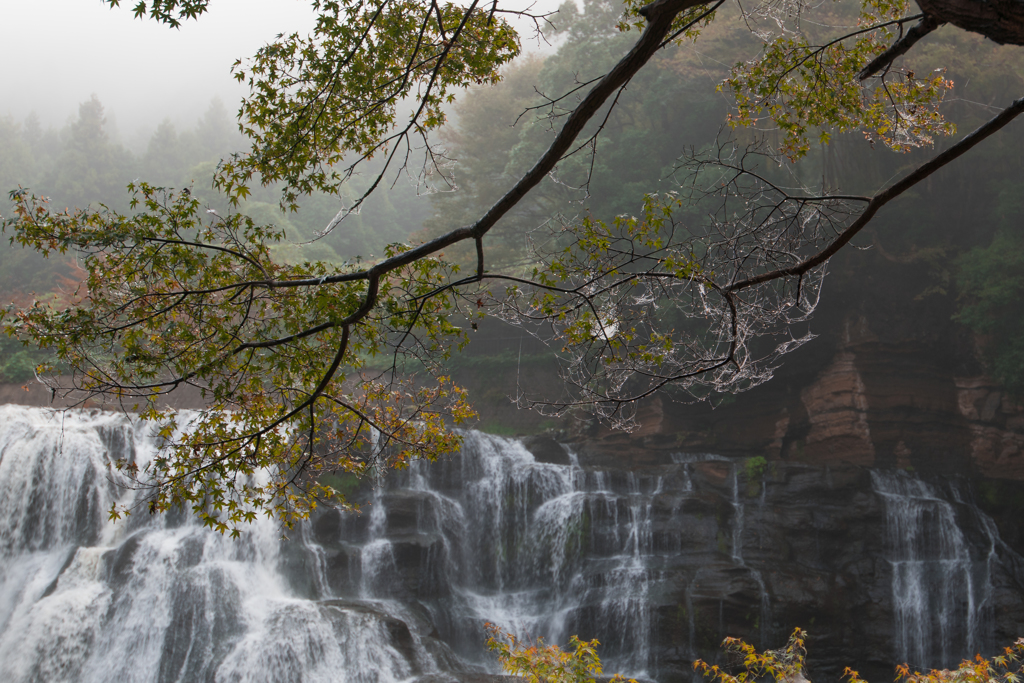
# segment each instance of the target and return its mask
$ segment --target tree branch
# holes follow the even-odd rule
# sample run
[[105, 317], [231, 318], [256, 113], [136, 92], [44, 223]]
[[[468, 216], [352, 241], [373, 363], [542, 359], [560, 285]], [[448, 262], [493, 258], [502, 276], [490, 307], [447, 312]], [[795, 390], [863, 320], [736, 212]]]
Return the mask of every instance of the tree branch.
[[921, 39], [944, 24], [930, 16], [924, 15], [920, 22], [910, 29], [890, 47], [870, 62], [858, 75], [858, 79], [863, 81], [891, 65], [893, 61], [907, 52]]
[[1024, 112], [1024, 97], [1016, 100], [999, 114], [949, 148], [920, 166], [907, 176], [874, 195], [862, 214], [831, 243], [813, 256], [793, 266], [768, 272], [736, 282], [724, 288], [725, 291], [733, 292], [776, 279], [802, 274], [824, 263], [834, 255], [870, 222], [879, 209], [937, 171], [961, 156], [1002, 128]]

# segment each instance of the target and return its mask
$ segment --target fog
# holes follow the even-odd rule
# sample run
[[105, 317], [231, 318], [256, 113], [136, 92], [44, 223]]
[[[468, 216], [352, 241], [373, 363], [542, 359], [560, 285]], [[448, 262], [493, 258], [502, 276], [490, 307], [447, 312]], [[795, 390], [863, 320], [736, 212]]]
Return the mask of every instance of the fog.
[[[132, 16], [133, 0], [124, 0], [114, 9], [102, 0], [0, 0], [3, 31], [0, 43], [0, 61], [5, 67], [3, 96], [0, 100], [0, 116], [11, 116], [20, 121], [34, 111], [45, 127], [61, 127], [77, 114], [78, 105], [95, 94], [105, 106], [110, 131], [130, 145], [146, 139], [163, 119], [169, 119], [179, 128], [190, 128], [216, 96], [233, 112], [247, 89], [231, 77], [230, 68], [236, 59], [248, 57], [279, 33], [306, 32], [315, 24], [309, 0], [212, 0], [208, 13], [175, 29]], [[537, 52], [548, 46], [527, 39], [524, 25], [524, 50]], [[536, 3], [554, 10], [559, 0]]]
[[123, 139], [149, 133], [166, 117], [179, 126], [191, 126], [213, 97], [220, 97], [231, 111], [245, 90], [231, 77], [230, 67], [237, 58], [249, 56], [277, 33], [308, 30], [314, 24], [309, 2], [298, 0], [214, 0], [208, 14], [175, 30], [149, 20], [134, 19], [131, 9], [135, 0], [124, 0], [119, 8], [111, 8], [101, 0], [0, 0], [0, 14], [3, 18], [3, 39], [0, 43], [0, 63], [5, 64], [4, 95], [0, 102], [0, 116], [11, 115], [18, 121], [34, 111], [45, 126], [59, 127], [76, 114], [78, 104], [96, 93]]

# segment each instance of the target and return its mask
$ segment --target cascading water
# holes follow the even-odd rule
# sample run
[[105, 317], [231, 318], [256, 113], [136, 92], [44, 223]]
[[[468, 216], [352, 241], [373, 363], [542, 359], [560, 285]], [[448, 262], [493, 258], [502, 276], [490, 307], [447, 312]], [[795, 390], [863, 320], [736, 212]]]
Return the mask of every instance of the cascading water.
[[[740, 635], [769, 648], [793, 626], [811, 624], [786, 618], [788, 595], [807, 603], [815, 575], [850, 583], [861, 565], [865, 543], [892, 569], [891, 591], [898, 657], [923, 666], [946, 664], [992, 642], [988, 630], [997, 591], [1024, 581], [1024, 560], [999, 539], [994, 522], [971, 504], [966, 486], [924, 482], [902, 472], [872, 472], [870, 486], [864, 470], [845, 470], [846, 492], [833, 491], [833, 473], [780, 462], [776, 479], [751, 482], [738, 461], [711, 454], [662, 454], [638, 467], [561, 449], [536, 457], [519, 441], [467, 431], [462, 454], [436, 463], [418, 463], [354, 494], [363, 506], [362, 514], [326, 511], [283, 543], [276, 525], [260, 520], [238, 542], [204, 529], [182, 515], [152, 516], [139, 512], [116, 524], [105, 518], [112, 503], [136, 501], [109, 465], [118, 458], [144, 463], [156, 453], [150, 427], [109, 413], [62, 413], [0, 406], [0, 680], [17, 682], [84, 681], [362, 682], [472, 680], [473, 673], [498, 670], [483, 646], [485, 621], [521, 635], [564, 645], [570, 635], [600, 640], [605, 670], [664, 681], [691, 680], [695, 657], [714, 657], [724, 635]], [[816, 529], [841, 530], [864, 524], [847, 546], [823, 544]], [[851, 594], [876, 596], [874, 584], [852, 585]], [[863, 513], [849, 514], [867, 499]], [[825, 586], [829, 599], [842, 594]]]
[[[955, 483], [947, 484], [951, 492], [900, 471], [876, 471], [871, 472], [874, 489], [884, 498], [887, 517], [886, 531], [892, 568], [892, 586], [897, 658], [916, 667], [950, 667], [979, 651], [985, 639], [982, 631], [989, 621], [991, 586], [991, 564], [995, 554], [997, 538], [991, 520], [966, 500]], [[984, 529], [987, 533], [970, 544], [962, 530], [967, 523], [961, 517], [970, 517], [970, 527]]]
[[[743, 558], [743, 539], [745, 512], [742, 498], [740, 494], [739, 471], [739, 464], [734, 462], [731, 465], [731, 477], [732, 503], [734, 510], [732, 541], [732, 559], [739, 566], [747, 569], [759, 588], [760, 602], [760, 612], [758, 620], [759, 632], [762, 647], [769, 648], [769, 640], [767, 634], [771, 618], [770, 613], [770, 599], [762, 573], [756, 569], [749, 567]], [[765, 486], [761, 481], [762, 496], [760, 502], [763, 509]]]
[[[494, 669], [491, 659], [481, 659], [483, 626], [486, 621], [515, 633], [563, 644], [572, 634], [601, 639], [609, 667], [643, 677], [649, 673], [652, 617], [647, 593], [656, 573], [648, 566], [652, 548], [652, 501], [660, 493], [661, 479], [627, 474], [626, 480], [612, 485], [602, 472], [584, 471], [574, 458], [567, 464], [540, 463], [518, 442], [473, 432], [466, 434], [462, 456], [452, 463], [417, 463], [388, 482], [387, 491], [374, 493], [363, 543], [359, 547], [362, 598], [393, 598], [395, 586], [379, 583], [367, 593], [366, 575], [379, 576], [393, 570], [394, 557], [433, 540], [428, 552], [419, 553], [417, 582], [432, 621], [466, 659]], [[425, 577], [443, 577], [440, 585], [422, 586]], [[350, 530], [356, 519], [347, 519], [340, 528]], [[341, 594], [352, 589], [341, 585]]]
[[403, 641], [385, 614], [298, 597], [281, 572], [279, 529], [267, 522], [255, 523], [241, 540], [230, 540], [187, 521], [135, 512], [125, 523], [107, 522], [106, 513], [114, 501], [131, 504], [132, 492], [122, 488], [109, 462], [123, 457], [144, 465], [156, 450], [150, 427], [111, 413], [60, 413], [3, 405], [0, 416], [0, 680], [13, 682], [108, 681], [335, 681], [340, 679], [372, 683], [405, 680], [418, 670], [437, 668], [415, 632]]

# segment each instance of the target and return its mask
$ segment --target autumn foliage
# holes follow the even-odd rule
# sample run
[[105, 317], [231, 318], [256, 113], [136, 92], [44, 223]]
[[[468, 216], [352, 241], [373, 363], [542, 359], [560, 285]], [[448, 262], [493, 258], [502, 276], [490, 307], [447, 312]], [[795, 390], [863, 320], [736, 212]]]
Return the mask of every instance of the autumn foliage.
[[[723, 645], [727, 652], [736, 653], [742, 660], [742, 669], [736, 674], [729, 673], [725, 668], [698, 660], [694, 664], [694, 668], [716, 683], [741, 683], [770, 680], [780, 683], [800, 683], [805, 681], [806, 632], [798, 628], [793, 632], [784, 648], [759, 652], [751, 645], [738, 638], [726, 638]], [[905, 663], [897, 666], [895, 681], [899, 683], [1018, 683], [1024, 673], [1024, 638], [1019, 638], [1014, 644], [1004, 649], [1002, 654], [988, 659], [979, 654], [972, 660], [964, 660], [956, 670], [930, 670], [923, 672], [913, 670]], [[844, 673], [848, 683], [866, 683], [855, 670], [847, 667]]]
[[[575, 635], [570, 638], [570, 649], [562, 650], [558, 645], [545, 645], [541, 638], [531, 643], [488, 623], [485, 627], [489, 635], [486, 646], [497, 655], [503, 670], [510, 675], [519, 676], [532, 683], [593, 683], [602, 673], [602, 666], [596, 651], [598, 640], [582, 641]], [[709, 664], [698, 658], [693, 667], [714, 683], [742, 683], [768, 681], [779, 683], [808, 683], [805, 673], [806, 632], [797, 627], [783, 648], [758, 652], [754, 646], [738, 638], [726, 638], [722, 645], [727, 652], [738, 656], [741, 661], [739, 673], [729, 673], [734, 667]], [[964, 660], [956, 670], [913, 671], [906, 663], [896, 666], [896, 683], [1019, 683], [1024, 673], [1024, 638], [1019, 638], [1014, 644], [1004, 649], [1002, 654], [988, 659], [979, 654], [972, 660]], [[847, 666], [844, 677], [850, 683], [866, 683], [856, 671]], [[625, 676], [617, 673], [609, 680], [613, 683], [625, 683]]]
[[[596, 649], [599, 644], [598, 640], [582, 641], [575, 635], [570, 638], [570, 649], [562, 650], [558, 645], [546, 645], [540, 637], [533, 644], [526, 640], [521, 640], [511, 633], [503, 632], [495, 625], [489, 623], [484, 626], [490, 636], [487, 641], [488, 648], [496, 654], [506, 674], [523, 677], [531, 683], [592, 683], [604, 672]], [[619, 673], [610, 679], [612, 683], [625, 683], [627, 679]], [[632, 678], [629, 683], [637, 683]]]

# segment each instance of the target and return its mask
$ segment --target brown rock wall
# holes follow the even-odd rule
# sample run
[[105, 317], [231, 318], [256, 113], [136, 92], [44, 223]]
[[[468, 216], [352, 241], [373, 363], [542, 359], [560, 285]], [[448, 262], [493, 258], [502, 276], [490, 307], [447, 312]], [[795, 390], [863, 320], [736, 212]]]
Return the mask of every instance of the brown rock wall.
[[1024, 480], [1024, 408], [1010, 401], [992, 381], [985, 377], [963, 377], [955, 379], [957, 391], [957, 407], [961, 417], [966, 421], [970, 436], [969, 448], [971, 461], [980, 475], [989, 478]]
[[856, 364], [856, 354], [842, 350], [835, 359], [819, 376], [815, 382], [802, 391], [800, 396], [807, 415], [809, 430], [804, 442], [803, 459], [819, 462], [843, 462], [862, 465], [871, 465], [876, 457], [868, 419], [869, 401], [864, 383]]
[[581, 435], [591, 450], [606, 452], [609, 458], [621, 457], [636, 461], [638, 446], [648, 452], [710, 452], [821, 465], [854, 465], [866, 467], [894, 467], [953, 475], [1024, 480], [1024, 408], [1011, 402], [993, 381], [983, 376], [955, 377], [946, 361], [929, 356], [928, 350], [915, 342], [883, 343], [868, 337], [861, 324], [853, 338], [857, 341], [840, 347], [817, 370], [795, 377], [783, 375], [760, 387], [719, 404], [675, 402], [662, 396], [639, 408], [643, 428], [629, 435], [600, 428]]

